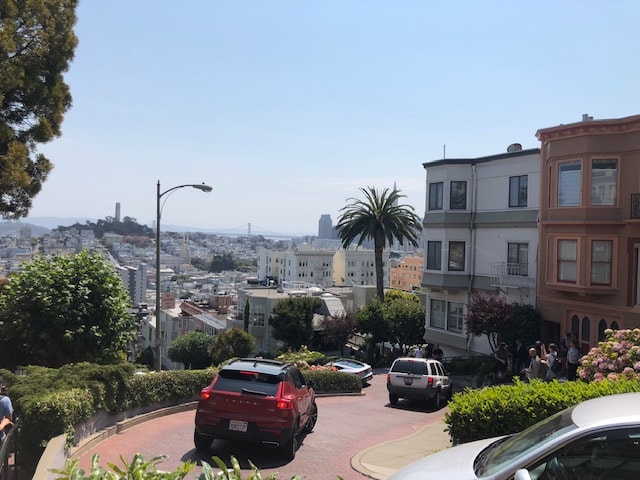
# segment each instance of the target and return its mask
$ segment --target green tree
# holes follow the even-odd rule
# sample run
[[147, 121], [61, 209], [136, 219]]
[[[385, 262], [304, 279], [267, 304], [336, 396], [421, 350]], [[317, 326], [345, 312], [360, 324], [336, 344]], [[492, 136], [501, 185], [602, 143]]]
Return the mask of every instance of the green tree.
[[73, 31], [76, 20], [77, 0], [7, 0], [0, 2], [0, 190], [0, 215], [5, 218], [16, 219], [27, 215], [32, 204], [32, 199], [38, 194], [52, 167], [51, 163], [44, 155], [37, 153], [36, 146], [60, 136], [64, 113], [70, 108], [72, 100], [68, 86], [63, 79], [63, 73], [67, 71], [78, 41]]
[[397, 290], [390, 290], [385, 294], [384, 314], [390, 329], [390, 339], [399, 344], [415, 344], [424, 342], [426, 308], [421, 303], [419, 298], [414, 294]]
[[250, 318], [250, 303], [248, 299], [245, 301], [244, 314], [244, 332], [248, 332], [249, 328]]
[[298, 350], [303, 345], [307, 345], [311, 342], [313, 335], [313, 318], [314, 314], [321, 306], [321, 302], [318, 298], [312, 297], [286, 298], [277, 303], [273, 309], [273, 315], [270, 321], [274, 338], [283, 341], [291, 350]]
[[74, 255], [45, 258], [38, 258], [25, 266], [23, 271], [11, 276], [8, 285], [0, 291], [0, 352], [2, 364], [13, 368], [17, 365], [38, 365], [56, 368], [65, 364], [86, 361], [96, 363], [116, 363], [125, 361], [136, 331], [135, 317], [129, 314], [127, 309], [130, 305], [129, 297], [120, 277], [111, 264], [99, 254], [82, 251]]
[[512, 320], [513, 316], [513, 308], [504, 298], [496, 295], [482, 294], [474, 294], [469, 302], [467, 306], [467, 312], [465, 316], [466, 329], [475, 336], [487, 335], [491, 349], [495, 352], [498, 348], [499, 344], [509, 338], [514, 328]]
[[512, 326], [503, 333], [505, 342], [509, 345], [516, 345], [516, 341], [520, 340], [525, 346], [534, 344], [536, 340], [541, 339], [541, 332], [542, 318], [540, 312], [530, 305], [526, 304], [511, 304], [512, 310]]
[[236, 266], [233, 256], [229, 253], [225, 253], [221, 255], [215, 255], [211, 263], [210, 271], [216, 273], [224, 271], [228, 271], [235, 270]]
[[202, 369], [211, 365], [211, 360], [209, 352], [214, 342], [214, 338], [210, 335], [201, 331], [194, 331], [181, 336], [172, 342], [167, 353], [172, 362], [179, 362], [183, 364], [185, 369]]
[[218, 365], [224, 361], [234, 357], [246, 357], [251, 355], [255, 347], [255, 340], [253, 336], [247, 332], [236, 328], [232, 328], [225, 331], [220, 334], [216, 335], [213, 343], [209, 351], [211, 360], [214, 365]]
[[422, 227], [420, 220], [410, 205], [398, 205], [399, 199], [405, 197], [395, 188], [390, 191], [386, 187], [381, 193], [373, 187], [360, 188], [366, 200], [348, 199], [353, 202], [342, 208], [336, 229], [345, 249], [357, 240], [357, 246], [361, 246], [365, 240], [374, 240], [374, 251], [377, 294], [380, 301], [384, 302], [384, 288], [383, 251], [387, 244], [391, 245], [396, 239], [402, 246], [405, 241], [417, 248], [419, 235]]
[[341, 314], [334, 316], [325, 316], [321, 323], [322, 329], [322, 334], [326, 343], [333, 346], [340, 346], [341, 353], [344, 346], [352, 335], [357, 331], [357, 323], [354, 315], [350, 310]]

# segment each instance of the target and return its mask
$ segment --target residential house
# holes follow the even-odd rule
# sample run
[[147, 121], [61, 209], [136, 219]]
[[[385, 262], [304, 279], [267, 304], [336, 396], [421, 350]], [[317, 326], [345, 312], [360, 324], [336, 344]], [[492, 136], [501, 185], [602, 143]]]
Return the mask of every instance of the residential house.
[[546, 321], [544, 338], [557, 340], [570, 331], [577, 334], [583, 353], [604, 338], [605, 328], [638, 328], [640, 323], [640, 115], [616, 119], [596, 120], [585, 114], [583, 121], [541, 129], [536, 134], [541, 143], [541, 188], [538, 287], [537, 307]]
[[423, 224], [425, 240], [425, 261], [422, 285], [427, 290], [426, 303], [425, 340], [440, 345], [447, 355], [485, 354], [492, 352], [485, 337], [475, 337], [466, 331], [464, 319], [468, 302], [475, 293], [501, 294], [508, 302], [535, 304], [536, 255], [538, 238], [537, 227], [540, 180], [540, 158], [538, 149], [523, 150], [519, 144], [512, 144], [506, 153], [476, 158], [443, 159], [423, 164], [426, 171], [426, 211]]

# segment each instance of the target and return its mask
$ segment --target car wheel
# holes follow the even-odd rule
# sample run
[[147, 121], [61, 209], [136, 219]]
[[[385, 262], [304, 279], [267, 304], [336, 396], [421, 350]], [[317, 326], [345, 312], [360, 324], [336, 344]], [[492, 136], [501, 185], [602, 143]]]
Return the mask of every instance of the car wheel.
[[441, 408], [442, 404], [442, 395], [441, 390], [438, 389], [433, 399], [433, 404], [436, 409], [437, 409]]
[[281, 447], [284, 454], [287, 460], [293, 460], [295, 457], [298, 445], [297, 437], [295, 430], [290, 439]]
[[447, 394], [447, 400], [448, 402], [452, 400], [453, 394], [453, 385], [450, 385]]
[[318, 411], [315, 401], [312, 405], [308, 420], [303, 430], [305, 434], [306, 433], [311, 433], [313, 430], [317, 421]]
[[398, 402], [398, 396], [393, 394], [389, 394], [389, 403], [392, 405], [396, 405]]
[[213, 441], [213, 436], [201, 434], [194, 430], [194, 444], [196, 449], [201, 452], [208, 453], [210, 448]]

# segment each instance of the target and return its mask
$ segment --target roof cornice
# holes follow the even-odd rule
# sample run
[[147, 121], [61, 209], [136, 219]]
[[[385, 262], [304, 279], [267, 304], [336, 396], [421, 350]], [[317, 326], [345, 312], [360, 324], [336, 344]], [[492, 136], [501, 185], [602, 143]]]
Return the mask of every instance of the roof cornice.
[[587, 120], [570, 124], [563, 125], [537, 130], [536, 137], [542, 142], [558, 139], [584, 136], [626, 134], [631, 132], [640, 131], [640, 115], [636, 115], [617, 119]]

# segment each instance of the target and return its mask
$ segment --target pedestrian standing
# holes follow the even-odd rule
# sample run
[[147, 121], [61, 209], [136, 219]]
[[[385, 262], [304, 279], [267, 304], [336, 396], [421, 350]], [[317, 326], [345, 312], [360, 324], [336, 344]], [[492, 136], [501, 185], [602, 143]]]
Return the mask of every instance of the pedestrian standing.
[[567, 339], [568, 350], [567, 353], [567, 380], [577, 380], [577, 370], [579, 365], [580, 353], [577, 343], [576, 339], [570, 338], [572, 339]]
[[525, 368], [524, 373], [527, 380], [528, 381], [535, 379], [540, 378], [541, 359], [540, 358], [535, 347], [531, 347], [528, 351], [530, 360], [529, 367]]
[[8, 390], [5, 384], [1, 384], [0, 387], [0, 443], [4, 442], [6, 435], [5, 428], [13, 425], [13, 421], [14, 411], [11, 400], [8, 395]]

